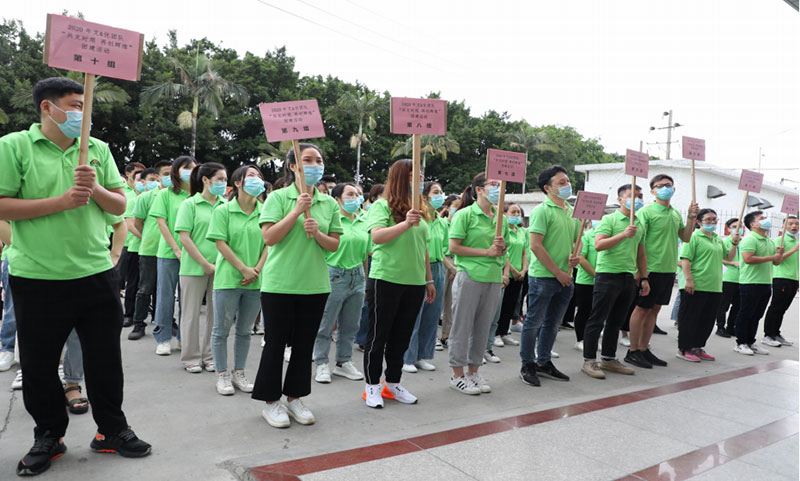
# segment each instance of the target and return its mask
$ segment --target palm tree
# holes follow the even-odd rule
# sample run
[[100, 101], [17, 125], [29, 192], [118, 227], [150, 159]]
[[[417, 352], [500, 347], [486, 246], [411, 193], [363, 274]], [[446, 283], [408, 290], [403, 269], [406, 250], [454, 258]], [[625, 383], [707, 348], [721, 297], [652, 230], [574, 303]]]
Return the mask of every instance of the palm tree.
[[9, 119], [7, 115], [3, 109], [0, 109], [0, 124], [4, 124], [8, 122], [10, 120]]
[[[460, 153], [460, 144], [449, 134], [444, 136], [426, 135], [421, 135], [422, 172], [424, 173], [426, 166], [427, 154], [442, 156], [442, 160], [446, 160], [448, 152]], [[413, 135], [405, 141], [400, 141], [396, 143], [392, 150], [391, 154], [393, 158], [413, 155]]]
[[367, 135], [363, 131], [365, 120], [369, 129], [375, 129], [376, 125], [375, 114], [380, 110], [386, 108], [381, 98], [375, 93], [365, 92], [362, 96], [351, 92], [347, 92], [338, 99], [334, 110], [358, 119], [358, 132], [350, 137], [350, 147], [356, 150], [356, 172], [355, 179], [356, 183], [360, 185], [361, 176], [360, 173], [361, 149], [362, 144], [368, 141]]
[[144, 105], [154, 105], [162, 99], [173, 99], [187, 96], [191, 97], [193, 102], [192, 111], [184, 111], [179, 114], [177, 120], [178, 126], [183, 129], [192, 128], [191, 154], [194, 158], [196, 152], [197, 120], [200, 105], [217, 119], [226, 99], [245, 104], [249, 101], [249, 95], [244, 87], [225, 79], [215, 70], [213, 62], [204, 54], [200, 53], [198, 48], [193, 67], [184, 65], [178, 57], [168, 56], [167, 61], [180, 76], [180, 83], [172, 82], [165, 82], [150, 86], [142, 90], [141, 100]]
[[260, 167], [268, 163], [270, 167], [270, 171], [276, 174], [278, 173], [280, 168], [284, 163], [287, 157], [288, 152], [293, 148], [293, 144], [291, 140], [285, 140], [280, 142], [278, 148], [266, 141], [261, 142], [257, 147], [259, 152], [263, 152], [263, 155], [259, 155], [255, 163]]
[[[541, 131], [537, 132], [529, 126], [522, 126], [518, 131], [507, 133], [504, 136], [509, 143], [512, 149], [525, 152], [527, 154], [531, 151], [543, 151], [558, 152], [558, 147], [555, 143], [550, 143], [546, 132]], [[523, 182], [522, 193], [525, 194], [526, 182]]]
[[[95, 81], [94, 96], [94, 101], [99, 104], [120, 105], [127, 103], [130, 99], [129, 94], [119, 86], [109, 82], [101, 81], [102, 77], [97, 76]], [[17, 109], [28, 109], [33, 103], [33, 94], [30, 80], [27, 79], [23, 81], [17, 81], [10, 99], [11, 106]], [[84, 77], [82, 73], [69, 71], [66, 77], [82, 84], [84, 83]]]

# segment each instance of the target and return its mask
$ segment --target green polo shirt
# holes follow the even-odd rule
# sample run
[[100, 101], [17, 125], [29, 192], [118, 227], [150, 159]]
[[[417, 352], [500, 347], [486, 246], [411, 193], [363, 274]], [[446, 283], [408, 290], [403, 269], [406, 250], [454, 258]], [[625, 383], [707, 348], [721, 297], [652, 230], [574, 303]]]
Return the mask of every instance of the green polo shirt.
[[[788, 279], [798, 281], [798, 252], [797, 252], [784, 259], [780, 265], [773, 268], [773, 274], [774, 278]], [[787, 234], [784, 238], [783, 246], [786, 252], [787, 252], [796, 246], [798, 242], [797, 237], [792, 237]], [[777, 238], [773, 240], [776, 247], [780, 245], [781, 239]]]
[[[646, 230], [637, 214], [634, 220], [634, 225], [638, 228], [634, 238], [625, 238], [613, 248], [597, 252], [596, 273], [626, 273], [635, 274], [637, 270], [637, 257], [639, 245], [645, 244]], [[618, 210], [603, 217], [601, 221], [595, 229], [595, 235], [601, 234], [611, 238], [624, 231], [626, 227], [630, 225], [630, 218]], [[675, 270], [674, 264], [671, 272]]]
[[[180, 246], [178, 234], [175, 230], [175, 223], [180, 206], [183, 201], [189, 198], [188, 192], [181, 190], [176, 194], [171, 187], [160, 190], [153, 202], [149, 215], [158, 218], [165, 218], [169, 229], [177, 244]], [[156, 254], [157, 258], [176, 259], [175, 253], [162, 235], [159, 241], [158, 250]], [[157, 231], [161, 233], [160, 229], [156, 226]]]
[[430, 224], [429, 238], [427, 246], [431, 263], [437, 262], [441, 262], [444, 257], [449, 241], [449, 224], [434, 211], [435, 217]]
[[523, 253], [528, 250], [530, 243], [530, 237], [528, 231], [521, 226], [518, 226], [516, 230], [509, 227], [507, 256], [509, 260], [510, 265], [514, 267], [517, 271], [521, 271], [523, 264]]
[[[202, 193], [197, 193], [180, 205], [175, 222], [175, 230], [180, 237], [180, 232], [189, 232], [192, 240], [207, 262], [214, 264], [217, 254], [215, 242], [207, 239], [206, 236], [213, 211], [223, 199], [219, 196], [213, 205], [203, 198]], [[182, 252], [179, 275], [184, 276], [204, 276], [205, 272], [200, 264], [188, 254], [185, 247], [181, 245]]]
[[[766, 262], [759, 264], [747, 264], [744, 260], [740, 266], [739, 284], [772, 284], [772, 274], [773, 262]], [[775, 246], [771, 240], [756, 232], [752, 231], [743, 238], [739, 246], [741, 252], [751, 252], [758, 257], [766, 257], [774, 255], [777, 252]]]
[[142, 235], [139, 247], [139, 256], [156, 256], [158, 249], [159, 242], [162, 237], [157, 225], [157, 221], [155, 217], [149, 215], [154, 201], [160, 190], [156, 189], [146, 192], [137, 197], [136, 202], [133, 209], [132, 216], [143, 220]]
[[[12, 246], [8, 248], [10, 275], [32, 279], [65, 280], [87, 277], [111, 269], [112, 265], [107, 245], [105, 212], [90, 198], [89, 205], [32, 219], [10, 222], [14, 239]], [[76, 140], [65, 152], [41, 133], [40, 124], [32, 124], [29, 130], [12, 133], [0, 138], [0, 196], [22, 199], [42, 199], [60, 196], [74, 185], [74, 170], [78, 164], [80, 138]], [[89, 165], [95, 168], [97, 183], [108, 189], [122, 188], [124, 184], [106, 143], [94, 138], [89, 138]]]
[[[391, 241], [383, 244], [373, 244], [373, 253], [369, 276], [371, 278], [404, 285], [424, 285], [426, 281], [426, 275], [425, 256], [429, 234], [429, 223], [423, 218], [418, 225], [410, 228]], [[396, 225], [391, 213], [391, 209], [385, 199], [380, 199], [370, 206], [368, 213], [368, 223], [367, 227], [370, 234], [375, 227], [390, 227]]]
[[[492, 206], [495, 217], [491, 218], [481, 209], [476, 201], [468, 207], [457, 212], [449, 230], [449, 239], [462, 239], [462, 246], [480, 249], [489, 249], [494, 241], [496, 229], [495, 219], [498, 214], [496, 208]], [[505, 263], [505, 256], [496, 257], [482, 256], [467, 256], [455, 255], [455, 262], [458, 271], [466, 271], [474, 282], [484, 282], [501, 283], [503, 270]], [[506, 218], [502, 215], [503, 223], [502, 234], [508, 246], [510, 242], [508, 223]]]
[[[722, 278], [723, 282], [739, 283], [739, 279], [740, 269], [733, 265], [723, 265], [723, 276]], [[732, 260], [741, 264], [742, 262], [740, 249], [737, 245], [735, 258]], [[730, 236], [723, 240], [726, 249], [726, 253], [732, 246], [732, 241]]]
[[[126, 199], [126, 209], [124, 217], [131, 217], [133, 206], [135, 202], [137, 195], [136, 191], [130, 188], [125, 183], [125, 187], [128, 187], [124, 192]], [[136, 251], [131, 251], [130, 246], [134, 239], [139, 239], [129, 230], [127, 234], [126, 240], [124, 246], [127, 247], [129, 252], [138, 252]]]
[[[582, 237], [582, 246], [580, 254], [585, 257], [590, 265], [595, 269], [597, 265], [597, 256], [598, 254], [595, 247], [596, 229], [590, 229], [585, 231]], [[576, 284], [587, 285], [594, 285], [594, 276], [590, 275], [579, 263], [578, 268], [578, 273], [576, 279]]]
[[[138, 253], [141, 245], [141, 239], [133, 234], [129, 228], [125, 245], [128, 249], [128, 252], [134, 253]], [[125, 219], [129, 218], [133, 218], [133, 212], [139, 196], [139, 194], [134, 194], [134, 196], [127, 199], [126, 210], [123, 216]]]
[[674, 272], [678, 257], [678, 249], [679, 231], [685, 227], [685, 223], [679, 211], [672, 206], [668, 208], [656, 202], [639, 209], [636, 215], [641, 221], [646, 231], [645, 240], [645, 247], [649, 272], [662, 273], [670, 273]]
[[[285, 237], [279, 242], [269, 248], [269, 255], [263, 271], [261, 291], [271, 293], [304, 294], [330, 293], [329, 275], [326, 261], [326, 251], [313, 239], [309, 239], [303, 227], [305, 216], [300, 215]], [[310, 210], [311, 217], [317, 220], [320, 232], [326, 234], [343, 232], [339, 218], [339, 205], [332, 197], [322, 194], [315, 187]], [[294, 184], [273, 192], [264, 204], [258, 223], [277, 223], [288, 215], [295, 207], [299, 194]]]
[[696, 291], [722, 293], [722, 260], [728, 252], [723, 241], [715, 232], [710, 236], [706, 234], [700, 229], [695, 229], [689, 242], [684, 244], [681, 250], [680, 258], [689, 260], [691, 264], [691, 273]]
[[367, 257], [369, 240], [369, 235], [367, 232], [367, 221], [362, 216], [356, 215], [353, 221], [339, 211], [339, 219], [343, 232], [340, 238], [340, 243], [338, 249], [334, 252], [327, 252], [326, 257], [327, 264], [331, 266], [349, 270], [363, 264]]
[[[557, 267], [564, 272], [571, 272], [569, 265], [569, 256], [572, 251], [573, 242], [577, 239], [577, 234], [579, 230], [579, 220], [572, 217], [573, 207], [566, 202], [567, 210], [557, 205], [548, 197], [545, 201], [534, 209], [531, 214], [529, 232], [543, 235], [543, 246]], [[529, 275], [533, 277], [542, 277], [555, 278], [554, 274], [547, 269], [534, 255], [530, 262]]]
[[[216, 241], [220, 240], [226, 242], [238, 259], [248, 267], [255, 267], [265, 247], [261, 228], [258, 220], [263, 206], [257, 201], [254, 210], [249, 216], [242, 210], [237, 198], [227, 202], [219, 205], [213, 211], [207, 234], [207, 240], [214, 242], [216, 251]], [[262, 283], [258, 280], [246, 286], [241, 285], [243, 277], [239, 271], [223, 257], [221, 253], [217, 252], [213, 289], [244, 289], [259, 290]]]

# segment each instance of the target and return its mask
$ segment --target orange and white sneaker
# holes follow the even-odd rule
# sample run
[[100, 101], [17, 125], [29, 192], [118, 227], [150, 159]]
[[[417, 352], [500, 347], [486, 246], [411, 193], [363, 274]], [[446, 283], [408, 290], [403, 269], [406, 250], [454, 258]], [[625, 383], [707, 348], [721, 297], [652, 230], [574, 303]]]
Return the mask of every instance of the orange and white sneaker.
[[418, 398], [406, 390], [398, 383], [391, 383], [385, 382], [382, 395], [389, 399], [393, 399], [401, 403], [408, 404], [417, 404]]
[[367, 384], [365, 387], [365, 391], [363, 397], [368, 407], [379, 409], [383, 408], [384, 404], [382, 396], [381, 384], [377, 384], [373, 385]]

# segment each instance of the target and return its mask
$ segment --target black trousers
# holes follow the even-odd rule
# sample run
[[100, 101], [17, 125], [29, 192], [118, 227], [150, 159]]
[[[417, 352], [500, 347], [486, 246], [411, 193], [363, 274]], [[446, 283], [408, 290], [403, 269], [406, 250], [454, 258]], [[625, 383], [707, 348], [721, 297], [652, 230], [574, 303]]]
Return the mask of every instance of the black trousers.
[[573, 293], [573, 297], [577, 311], [574, 318], [574, 328], [577, 342], [584, 340], [585, 330], [586, 323], [590, 315], [592, 310], [593, 295], [594, 285], [575, 284]]
[[138, 289], [135, 298], [135, 305], [133, 319], [135, 325], [144, 325], [150, 308], [151, 300], [156, 298], [157, 276], [157, 256], [139, 256], [138, 260], [139, 270], [139, 278]]
[[750, 345], [756, 342], [756, 337], [759, 321], [766, 309], [770, 299], [771, 293], [771, 285], [767, 284], [739, 284], [740, 296], [740, 309], [735, 322], [735, 331], [737, 339], [737, 344], [741, 344]]
[[112, 269], [92, 276], [71, 280], [42, 280], [10, 276], [9, 281], [13, 296], [17, 323], [18, 346], [23, 374], [23, 399], [25, 408], [35, 421], [34, 436], [38, 437], [49, 431], [53, 436], [64, 437], [69, 421], [65, 404], [64, 392], [58, 376], [58, 367], [63, 347], [70, 332], [75, 328], [82, 347], [87, 396], [92, 406], [91, 412], [101, 434], [112, 435], [126, 429], [128, 425], [121, 407], [123, 400], [123, 375], [120, 347], [120, 336], [122, 321], [122, 309], [119, 298], [118, 281]]
[[774, 337], [780, 335], [780, 328], [782, 324], [784, 314], [790, 306], [798, 290], [798, 281], [782, 278], [773, 278], [772, 300], [766, 314], [764, 324], [764, 330], [765, 336]]
[[684, 352], [697, 348], [704, 348], [715, 324], [715, 318], [722, 297], [721, 293], [698, 291], [691, 295], [682, 289], [680, 293], [678, 346], [679, 350]]
[[[299, 398], [309, 395], [311, 391], [311, 377], [313, 348], [329, 293], [307, 295], [267, 293], [261, 292], [261, 301], [265, 322], [265, 345], [263, 349], [252, 395], [254, 399], [270, 402], [279, 400], [282, 394], [288, 397]], [[283, 376], [283, 359], [284, 349], [291, 341], [292, 351], [285, 378]]]
[[124, 314], [124, 318], [129, 319], [133, 319], [135, 311], [136, 296], [137, 296], [139, 285], [139, 256], [137, 252], [132, 252], [126, 251], [127, 263], [127, 268], [125, 272], [125, 291]]
[[511, 279], [504, 291], [501, 306], [500, 316], [495, 334], [495, 336], [504, 336], [508, 333], [511, 321], [515, 314], [518, 301], [524, 287], [527, 285], [523, 276], [523, 280], [518, 280]]
[[[740, 307], [740, 301], [739, 284], [732, 282], [723, 282], [723, 289], [716, 317], [716, 323], [718, 327], [724, 328], [730, 333], [735, 332], [735, 323]], [[730, 307], [730, 314], [727, 313]]]
[[385, 355], [386, 364], [385, 377], [386, 382], [400, 383], [404, 354], [407, 349], [419, 309], [425, 295], [425, 286], [398, 284], [382, 280], [375, 280], [374, 319], [370, 324], [364, 356], [364, 368], [367, 384], [379, 384]]
[[[129, 261], [128, 254], [128, 249], [126, 245], [122, 250], [120, 256], [119, 260], [115, 268], [119, 282], [119, 289], [123, 291], [126, 287], [126, 281]], [[112, 236], [112, 243], [113, 241], [113, 234]]]
[[611, 274], [607, 273], [598, 273], [595, 278], [595, 284], [593, 288], [591, 312], [586, 322], [584, 333], [584, 359], [591, 360], [595, 359], [600, 332], [603, 331], [602, 347], [601, 354], [603, 359], [615, 359], [619, 330], [636, 298], [637, 290], [633, 275], [628, 273]]

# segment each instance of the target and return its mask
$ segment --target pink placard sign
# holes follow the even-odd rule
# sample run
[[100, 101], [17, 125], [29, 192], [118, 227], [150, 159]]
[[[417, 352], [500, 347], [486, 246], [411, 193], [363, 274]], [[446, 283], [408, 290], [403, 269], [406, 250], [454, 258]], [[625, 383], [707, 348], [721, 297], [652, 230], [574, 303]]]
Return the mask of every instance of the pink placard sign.
[[682, 136], [682, 156], [686, 159], [692, 159], [701, 161], [705, 161], [705, 140], [703, 139]]
[[578, 191], [577, 200], [573, 210], [573, 217], [581, 219], [599, 220], [603, 217], [607, 201], [608, 195], [604, 194], [585, 191]]
[[487, 154], [486, 174], [487, 178], [520, 183], [524, 182], [526, 173], [527, 155], [523, 153], [494, 149], [488, 149]]
[[446, 135], [447, 109], [446, 100], [436, 99], [423, 99], [413, 98], [391, 97], [391, 132], [396, 134]]
[[628, 149], [626, 150], [625, 165], [625, 173], [628, 175], [632, 175], [645, 178], [648, 176], [649, 164], [649, 154]]
[[43, 62], [51, 67], [134, 81], [139, 80], [141, 72], [142, 54], [144, 35], [136, 32], [95, 23], [76, 18], [48, 13]]
[[269, 142], [277, 142], [285, 140], [295, 140], [326, 137], [317, 99], [307, 100], [278, 102], [272, 103], [260, 103], [259, 107], [267, 138]]
[[798, 195], [785, 195], [783, 201], [781, 211], [783, 213], [795, 215], [798, 215]]
[[763, 180], [764, 175], [760, 173], [752, 171], [746, 170], [742, 170], [739, 186], [739, 190], [758, 193], [761, 191]]

